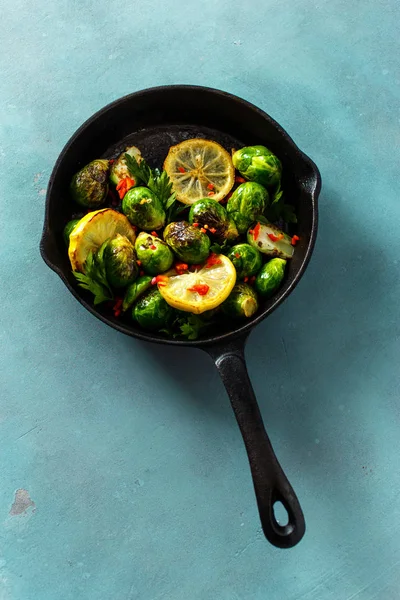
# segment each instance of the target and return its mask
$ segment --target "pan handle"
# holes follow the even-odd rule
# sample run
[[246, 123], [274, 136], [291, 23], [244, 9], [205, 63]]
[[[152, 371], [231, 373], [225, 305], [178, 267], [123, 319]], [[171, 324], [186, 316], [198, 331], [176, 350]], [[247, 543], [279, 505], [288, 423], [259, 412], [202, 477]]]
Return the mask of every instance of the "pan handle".
[[[206, 349], [214, 360], [230, 399], [232, 407], [246, 447], [249, 462], [262, 526], [266, 538], [275, 546], [282, 548], [289, 548], [295, 546], [303, 537], [305, 530], [305, 523], [303, 513], [297, 497], [281, 467], [277, 459], [265, 429], [262, 418], [247, 370], [244, 353], [244, 349], [247, 337], [238, 339], [225, 346], [213, 346]], [[274, 513], [274, 504], [280, 501], [288, 513], [288, 523], [283, 526], [278, 523]]]

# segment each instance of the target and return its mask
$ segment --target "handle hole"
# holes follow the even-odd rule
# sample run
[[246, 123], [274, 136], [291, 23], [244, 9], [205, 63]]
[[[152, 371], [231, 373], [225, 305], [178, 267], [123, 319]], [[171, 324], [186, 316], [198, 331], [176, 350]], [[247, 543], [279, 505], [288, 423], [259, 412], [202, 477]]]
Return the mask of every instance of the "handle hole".
[[284, 527], [288, 525], [289, 521], [289, 516], [287, 511], [282, 502], [278, 501], [277, 501], [273, 504], [273, 508], [274, 516], [278, 524], [282, 527]]

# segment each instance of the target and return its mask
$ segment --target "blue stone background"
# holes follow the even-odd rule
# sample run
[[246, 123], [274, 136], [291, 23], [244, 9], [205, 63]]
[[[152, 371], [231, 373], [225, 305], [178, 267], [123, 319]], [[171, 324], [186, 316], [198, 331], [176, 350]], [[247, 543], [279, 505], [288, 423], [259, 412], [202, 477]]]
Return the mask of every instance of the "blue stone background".
[[[0, 600], [394, 600], [400, 597], [400, 540], [399, 280], [400, 4], [395, 0], [214, 1], [60, 0], [1, 0], [0, 94], [2, 111], [0, 130], [0, 342]], [[284, 552], [269, 545], [261, 533], [244, 449], [224, 390], [209, 358], [200, 352], [150, 346], [122, 336], [91, 317], [64, 288], [60, 280], [43, 264], [38, 252], [47, 182], [53, 165], [65, 142], [83, 121], [108, 102], [138, 89], [175, 82], [214, 86], [244, 97], [273, 115], [320, 167], [324, 184], [320, 200], [320, 233], [312, 261], [298, 288], [278, 310], [251, 335], [247, 351], [249, 369], [273, 444], [303, 504], [308, 530], [300, 545]], [[17, 489], [26, 502], [14, 502]]]

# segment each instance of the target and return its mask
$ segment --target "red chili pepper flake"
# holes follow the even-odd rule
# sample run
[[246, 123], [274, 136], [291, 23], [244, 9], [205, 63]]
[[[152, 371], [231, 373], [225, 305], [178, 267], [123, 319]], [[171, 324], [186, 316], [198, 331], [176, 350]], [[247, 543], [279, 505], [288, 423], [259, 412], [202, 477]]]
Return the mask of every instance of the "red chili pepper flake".
[[279, 241], [284, 238], [284, 236], [283, 234], [279, 234], [277, 237], [276, 235], [272, 233], [268, 233], [268, 237], [272, 240], [271, 241], [275, 242]]
[[139, 273], [140, 276], [143, 276], [145, 273], [142, 269]]
[[168, 276], [158, 275], [155, 277], [152, 278], [151, 283], [153, 285], [165, 286], [168, 280]]
[[207, 294], [210, 288], [207, 284], [197, 284], [188, 289], [187, 287], [187, 291], [193, 292], [197, 292], [200, 296], [203, 296]]
[[129, 177], [127, 177], [121, 180], [120, 180], [116, 187], [116, 189], [119, 195], [120, 199], [123, 199], [124, 196], [128, 190], [132, 188], [135, 184], [135, 180]]
[[210, 197], [215, 195], [215, 192], [211, 191], [206, 194]]
[[256, 277], [254, 274], [250, 279], [249, 281], [250, 285], [253, 285], [256, 279]]
[[142, 262], [141, 260], [137, 260], [136, 263], [137, 261], [137, 265], [141, 266]]
[[254, 233], [254, 230], [250, 229], [249, 228], [249, 233], [252, 234]]
[[206, 230], [203, 226], [200, 230], [202, 233], [206, 233]]
[[239, 253], [235, 253], [235, 256], [238, 260], [240, 258], [240, 254]]
[[184, 273], [188, 271], [188, 265], [185, 263], [178, 263], [175, 265], [175, 269], [178, 275], [182, 275]]
[[247, 276], [245, 276], [243, 281], [245, 282], [243, 283], [247, 283], [249, 279], [249, 277]]
[[115, 159], [109, 159], [109, 164], [113, 164], [115, 161]]
[[157, 232], [155, 231], [153, 231], [152, 230], [151, 235], [158, 238], [159, 237]]
[[206, 267], [209, 268], [215, 265], [221, 264], [222, 262], [218, 255], [214, 253], [213, 253], [207, 258], [206, 263]]
[[256, 241], [259, 235], [261, 227], [260, 223], [258, 222], [255, 227], [253, 231], [254, 235], [254, 240]]
[[291, 240], [291, 245], [294, 246], [295, 246], [300, 239], [299, 237], [300, 236], [294, 235]]
[[207, 185], [207, 188], [210, 190], [214, 190], [214, 186], [215, 188], [214, 184], [210, 183]]
[[113, 305], [114, 316], [117, 317], [119, 317], [121, 313], [121, 308], [123, 303], [123, 299], [120, 297], [116, 297], [115, 301]]
[[197, 227], [195, 228], [199, 227], [199, 223], [195, 222], [197, 223], [193, 223], [193, 227]]
[[150, 247], [151, 250], [156, 250], [156, 247], [153, 243]]
[[124, 180], [125, 179], [121, 179], [118, 183], [116, 187], [117, 192], [122, 187], [125, 185]]
[[238, 183], [242, 183], [246, 182], [245, 178], [244, 178], [241, 176], [236, 175], [235, 178], [235, 182]]
[[178, 169], [180, 173], [186, 173], [186, 170], [181, 166], [179, 166]]
[[213, 234], [215, 234], [217, 232], [216, 228], [210, 228], [209, 231]]

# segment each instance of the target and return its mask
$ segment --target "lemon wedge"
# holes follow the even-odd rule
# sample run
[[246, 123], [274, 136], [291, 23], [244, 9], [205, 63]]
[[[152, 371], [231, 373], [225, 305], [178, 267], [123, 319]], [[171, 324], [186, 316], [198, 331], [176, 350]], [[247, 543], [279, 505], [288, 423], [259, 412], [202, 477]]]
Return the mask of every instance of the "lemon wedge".
[[70, 235], [68, 253], [71, 265], [73, 270], [84, 273], [84, 266], [89, 252], [95, 252], [107, 239], [115, 237], [118, 234], [125, 236], [134, 244], [136, 236], [135, 231], [126, 216], [110, 208], [106, 208], [91, 212], [85, 215], [74, 228]]
[[230, 259], [223, 255], [212, 254], [206, 262], [202, 265], [191, 266], [185, 273], [172, 269], [157, 278], [160, 293], [169, 305], [179, 310], [199, 314], [217, 307], [229, 296], [236, 282], [236, 270]]
[[217, 201], [221, 201], [230, 191], [234, 183], [234, 176], [235, 172], [230, 154], [218, 143], [210, 140], [200, 139], [190, 139], [171, 147], [164, 163], [164, 169], [167, 173], [171, 181], [178, 200], [183, 203], [189, 205], [205, 197], [210, 197]]

